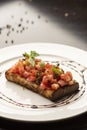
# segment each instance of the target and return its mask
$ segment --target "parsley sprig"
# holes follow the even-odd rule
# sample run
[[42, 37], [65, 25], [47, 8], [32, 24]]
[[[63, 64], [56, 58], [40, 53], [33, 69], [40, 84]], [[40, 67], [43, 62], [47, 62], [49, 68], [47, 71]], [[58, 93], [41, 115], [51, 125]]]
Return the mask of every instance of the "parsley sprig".
[[23, 55], [24, 57], [28, 59], [29, 59], [29, 63], [33, 66], [35, 65], [35, 57], [40, 56], [38, 55], [40, 54], [35, 51], [30, 51], [30, 53], [29, 55], [26, 51]]

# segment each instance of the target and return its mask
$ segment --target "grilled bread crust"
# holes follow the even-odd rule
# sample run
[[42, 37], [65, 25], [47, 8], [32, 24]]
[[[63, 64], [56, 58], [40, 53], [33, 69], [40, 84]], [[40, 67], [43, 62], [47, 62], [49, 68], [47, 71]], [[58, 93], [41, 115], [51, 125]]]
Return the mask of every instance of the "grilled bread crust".
[[47, 89], [43, 89], [38, 85], [34, 83], [28, 81], [24, 78], [17, 74], [11, 73], [10, 70], [10, 69], [5, 72], [5, 76], [7, 80], [13, 82], [29, 89], [29, 90], [33, 90], [32, 91], [37, 93], [51, 100], [52, 101], [57, 101], [57, 100], [62, 98], [63, 97], [73, 93], [78, 90], [79, 86], [79, 84], [78, 83], [74, 83], [74, 84], [69, 86], [69, 84], [67, 87], [67, 85], [63, 87], [61, 87], [54, 91], [55, 90]]

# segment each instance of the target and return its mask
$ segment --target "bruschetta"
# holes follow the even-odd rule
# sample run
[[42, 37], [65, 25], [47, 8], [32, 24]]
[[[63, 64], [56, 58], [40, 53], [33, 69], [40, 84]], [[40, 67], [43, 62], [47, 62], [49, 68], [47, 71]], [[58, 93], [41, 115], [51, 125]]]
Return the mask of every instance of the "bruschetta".
[[26, 53], [26, 52], [23, 54], [23, 58], [19, 59], [17, 63], [7, 70], [6, 69], [5, 76], [7, 80], [15, 83], [20, 85], [21, 86], [25, 87], [32, 91], [37, 93], [52, 101], [57, 101], [57, 100], [62, 98], [67, 95], [72, 94], [78, 90], [79, 88], [79, 84], [75, 79], [74, 81], [73, 76], [71, 72], [70, 71], [66, 71], [66, 72], [62, 69], [61, 69], [59, 64], [54, 65], [54, 64], [47, 62], [45, 62], [41, 59], [40, 59], [36, 57], [40, 55], [35, 51], [31, 51], [30, 54]]

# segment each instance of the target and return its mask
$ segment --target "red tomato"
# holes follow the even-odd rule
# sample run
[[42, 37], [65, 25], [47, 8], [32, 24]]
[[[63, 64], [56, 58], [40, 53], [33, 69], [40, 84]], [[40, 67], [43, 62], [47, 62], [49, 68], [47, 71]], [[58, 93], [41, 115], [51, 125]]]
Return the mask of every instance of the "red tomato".
[[23, 71], [24, 73], [24, 67], [22, 61], [20, 61], [16, 64], [15, 68], [19, 71], [20, 75]]
[[30, 71], [31, 69], [31, 67], [27, 65], [26, 64], [25, 69], [26, 71]]
[[63, 80], [60, 79], [58, 82], [58, 84], [62, 87], [68, 84]]
[[47, 75], [43, 77], [42, 82], [45, 84], [51, 83], [52, 79], [53, 79], [53, 75]]
[[67, 82], [71, 81], [73, 77], [72, 78], [72, 73], [68, 71], [64, 74], [60, 74], [62, 75], [60, 76], [62, 80], [66, 81]]
[[14, 73], [19, 74], [19, 69], [15, 67], [14, 67], [12, 68], [11, 68], [10, 72]]
[[46, 63], [45, 65], [45, 69], [50, 68], [52, 68], [52, 65], [50, 63]]
[[29, 75], [30, 74], [26, 71], [24, 71], [23, 76], [25, 78], [27, 78]]
[[32, 82], [33, 82], [37, 79], [36, 78], [35, 76], [29, 76], [27, 79], [27, 81]]
[[53, 90], [56, 90], [60, 87], [58, 83], [53, 83], [51, 86], [52, 91]]
[[30, 72], [32, 76], [36, 76], [37, 70], [33, 69], [30, 71]]
[[43, 89], [47, 88], [47, 87], [43, 82], [42, 84], [41, 82], [40, 87]]

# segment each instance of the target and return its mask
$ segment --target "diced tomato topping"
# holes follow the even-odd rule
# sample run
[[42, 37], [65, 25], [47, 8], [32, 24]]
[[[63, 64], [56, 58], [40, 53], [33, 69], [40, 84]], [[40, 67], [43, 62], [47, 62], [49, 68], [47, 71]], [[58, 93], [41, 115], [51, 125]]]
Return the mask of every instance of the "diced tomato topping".
[[47, 84], [46, 86], [42, 81], [40, 85], [40, 86], [42, 89], [46, 89], [47, 88]]
[[36, 63], [41, 62], [41, 59], [37, 59], [36, 57], [35, 61]]
[[58, 83], [54, 83], [51, 85], [51, 89], [56, 90], [60, 87]]
[[25, 71], [24, 70], [23, 77], [26, 78], [29, 76], [29, 72]]
[[48, 67], [48, 69], [52, 68], [52, 65], [50, 63], [46, 63], [45, 65], [45, 69], [47, 69]]
[[27, 81], [32, 82], [33, 82], [37, 79], [36, 78], [35, 76], [29, 76], [27, 79]]
[[48, 76], [44, 76], [42, 81], [44, 84], [48, 84], [52, 82], [53, 76], [54, 75], [46, 75]]
[[68, 84], [63, 80], [61, 78], [58, 82], [58, 84], [62, 87]]
[[14, 67], [10, 69], [10, 72], [15, 73], [19, 74], [17, 73], [19, 73], [19, 69], [18, 69]]
[[37, 72], [37, 70], [33, 69], [29, 72], [32, 74], [29, 75], [36, 76]]
[[72, 79], [72, 73], [68, 71], [69, 72], [67, 72], [63, 74], [60, 75], [62, 76], [60, 76], [62, 80], [66, 81], [67, 82], [71, 81]]
[[11, 70], [13, 73], [22, 74], [24, 71], [24, 67], [22, 63], [22, 61], [20, 61], [14, 66], [13, 67]]
[[26, 65], [25, 68], [26, 71], [30, 71], [31, 70], [31, 66]]
[[36, 80], [36, 83], [38, 78], [39, 81], [38, 82], [41, 88], [44, 89], [49, 89], [56, 90], [60, 87], [62, 87], [66, 85], [72, 85], [74, 81], [73, 80], [72, 73], [68, 71], [65, 73], [58, 67], [60, 66], [56, 66], [49, 63], [44, 63], [42, 69], [41, 66], [42, 60], [38, 59], [35, 59], [35, 65], [33, 66], [32, 67], [30, 63], [28, 64], [29, 61], [25, 59], [26, 60], [21, 61], [23, 60], [21, 60], [14, 66], [13, 67], [10, 71], [14, 73], [18, 74], [23, 77], [28, 81], [31, 82], [35, 82]]
[[40, 70], [40, 65], [38, 64], [34, 66], [36, 67], [35, 68], [38, 70]]

